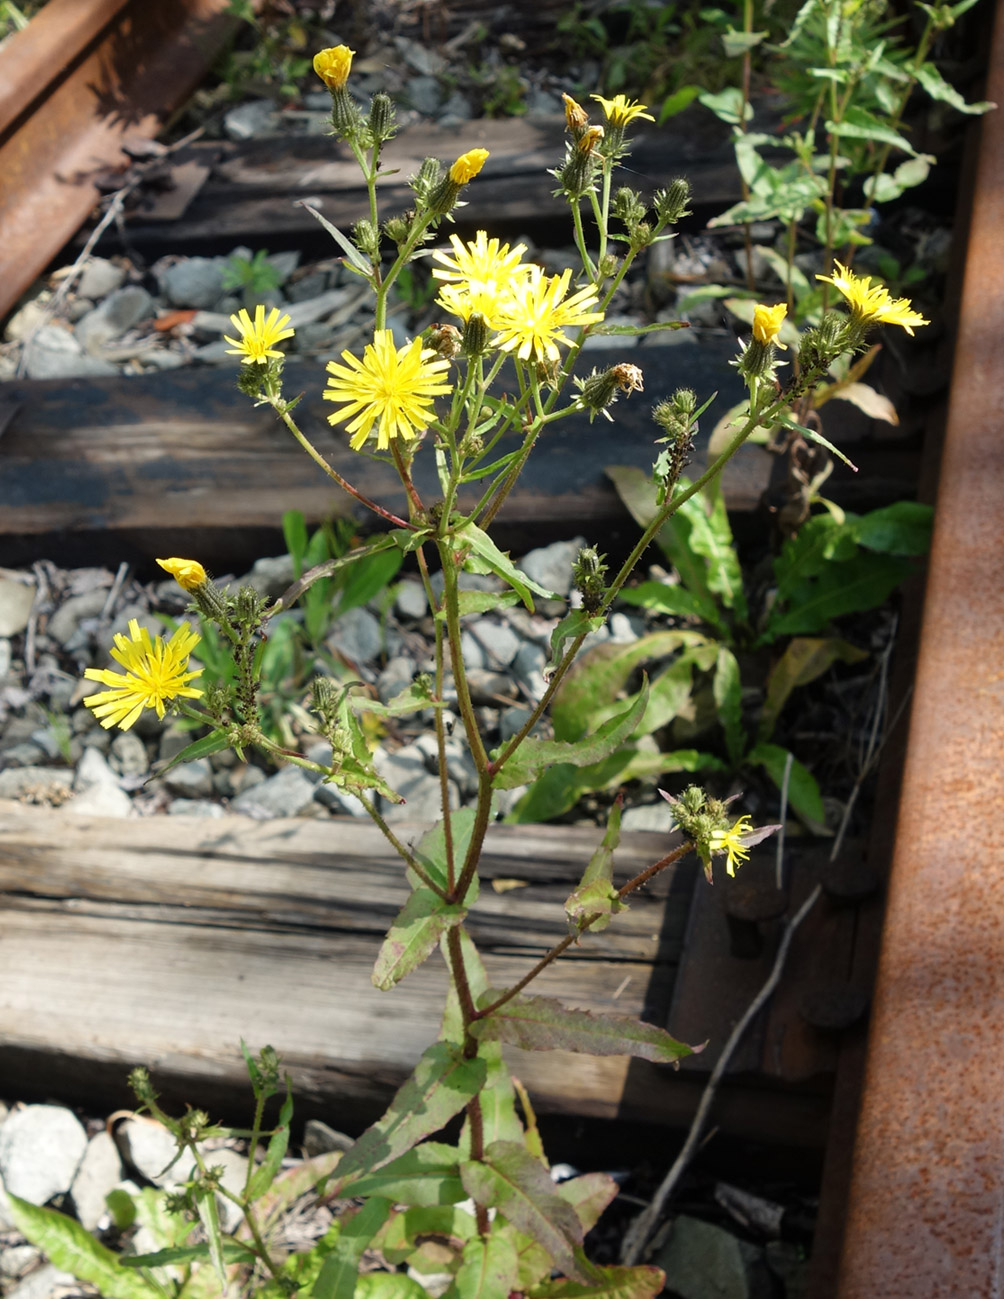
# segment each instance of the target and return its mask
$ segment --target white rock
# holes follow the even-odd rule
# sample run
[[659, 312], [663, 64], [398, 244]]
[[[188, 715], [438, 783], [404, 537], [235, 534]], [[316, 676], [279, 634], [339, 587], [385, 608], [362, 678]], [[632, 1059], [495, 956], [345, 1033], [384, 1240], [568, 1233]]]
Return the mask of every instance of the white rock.
[[45, 767], [26, 766], [18, 768], [13, 768], [0, 772], [0, 798], [17, 799], [28, 796], [59, 801], [71, 790], [73, 779], [73, 773], [65, 770]]
[[18, 1246], [10, 1245], [0, 1251], [0, 1277], [11, 1279], [17, 1278], [41, 1260], [41, 1252], [35, 1247], [27, 1244]]
[[74, 635], [83, 619], [98, 616], [103, 609], [107, 598], [107, 591], [99, 589], [82, 593], [65, 600], [48, 621], [46, 633], [60, 645], [65, 647]]
[[383, 647], [383, 631], [379, 620], [367, 609], [358, 607], [349, 610], [336, 621], [326, 643], [333, 650], [339, 651], [354, 662], [364, 664], [376, 659], [380, 654]]
[[[117, 785], [97, 784], [86, 789], [69, 800], [66, 805], [66, 810], [77, 815], [120, 819], [130, 817], [133, 813], [133, 806], [129, 795]], [[94, 748], [87, 748], [84, 753], [98, 753]]]
[[186, 762], [174, 768], [163, 777], [164, 784], [173, 793], [180, 797], [198, 799], [211, 797], [213, 793], [213, 771], [207, 760], [202, 758]]
[[76, 284], [76, 292], [79, 297], [98, 300], [120, 288], [124, 282], [126, 271], [105, 258], [92, 256], [85, 266]]
[[398, 586], [395, 605], [397, 612], [403, 616], [417, 620], [425, 616], [428, 611], [428, 604], [424, 589], [420, 583], [406, 580]]
[[68, 1191], [86, 1150], [87, 1142], [86, 1132], [73, 1113], [64, 1107], [48, 1105], [29, 1105], [11, 1113], [0, 1128], [0, 1174], [8, 1191], [36, 1205], [42, 1205], [55, 1196]]
[[487, 652], [490, 665], [505, 667], [512, 663], [522, 643], [519, 637], [509, 626], [486, 619], [482, 619], [473, 623], [471, 627], [472, 634]]
[[157, 1122], [142, 1117], [133, 1117], [127, 1119], [116, 1128], [115, 1140], [125, 1160], [147, 1180], [159, 1186], [169, 1185], [179, 1180], [177, 1165], [167, 1170], [177, 1154], [178, 1147], [171, 1133]]
[[120, 1183], [123, 1173], [118, 1148], [109, 1133], [103, 1130], [90, 1139], [83, 1159], [71, 1186], [70, 1192], [79, 1221], [89, 1230], [95, 1230], [108, 1211], [105, 1196]]
[[118, 779], [105, 758], [99, 751], [93, 748], [87, 748], [82, 756], [77, 768], [74, 781], [74, 790], [79, 793], [100, 786], [109, 786], [118, 787]]
[[231, 803], [231, 810], [259, 819], [296, 816], [313, 802], [315, 794], [315, 784], [307, 773], [295, 766], [288, 766], [276, 774], [250, 789], [245, 788]]
[[146, 747], [140, 737], [130, 730], [116, 734], [111, 745], [111, 756], [110, 760], [113, 770], [123, 777], [130, 778], [137, 778], [145, 775], [149, 769], [149, 762]]
[[217, 818], [224, 816], [224, 810], [221, 805], [207, 800], [195, 799], [177, 798], [170, 805], [167, 810], [168, 815], [179, 816], [185, 815], [202, 817]]
[[155, 313], [154, 300], [146, 290], [136, 284], [118, 290], [110, 295], [97, 307], [79, 320], [76, 326], [77, 340], [88, 353], [95, 354], [106, 344], [121, 337], [125, 332]]
[[184, 308], [209, 309], [215, 306], [223, 294], [223, 276], [227, 259], [221, 258], [192, 257], [183, 259], [162, 270], [158, 275], [160, 290], [172, 306]]
[[649, 804], [626, 808], [623, 814], [621, 823], [622, 831], [641, 831], [668, 832], [673, 824], [672, 806], [662, 801], [658, 804]]
[[75, 1278], [69, 1273], [61, 1271], [52, 1264], [47, 1263], [31, 1272], [12, 1288], [6, 1292], [6, 1299], [47, 1299], [61, 1290], [71, 1287], [75, 1290], [79, 1286]]
[[238, 582], [238, 586], [251, 585], [262, 597], [277, 598], [295, 581], [295, 572], [292, 557], [288, 555], [258, 559], [248, 574]]
[[10, 637], [23, 631], [27, 626], [36, 591], [34, 582], [26, 584], [6, 578], [0, 578], [0, 637]]

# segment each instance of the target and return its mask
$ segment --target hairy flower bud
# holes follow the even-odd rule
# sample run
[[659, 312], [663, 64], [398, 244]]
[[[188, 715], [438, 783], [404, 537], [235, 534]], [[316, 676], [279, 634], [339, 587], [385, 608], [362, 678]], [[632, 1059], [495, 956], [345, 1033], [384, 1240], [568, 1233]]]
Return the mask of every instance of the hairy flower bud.
[[356, 222], [353, 227], [353, 238], [356, 245], [365, 256], [369, 257], [371, 261], [376, 262], [379, 256], [379, 234], [377, 229], [370, 220], [364, 218]]
[[481, 313], [475, 311], [470, 314], [465, 324], [462, 341], [462, 350], [465, 356], [474, 357], [482, 355], [487, 348], [489, 339], [490, 331], [487, 321]]
[[688, 207], [691, 196], [690, 184], [685, 178], [676, 178], [665, 188], [658, 190], [653, 197], [653, 205], [660, 225], [674, 224], [690, 213]]
[[604, 563], [605, 555], [600, 555], [595, 547], [584, 547], [579, 550], [572, 567], [574, 585], [582, 597], [582, 607], [589, 614], [593, 614], [599, 609], [606, 591], [605, 576], [609, 567]]
[[406, 242], [410, 231], [411, 221], [416, 213], [412, 210], [400, 216], [389, 218], [384, 224], [384, 233], [399, 248]]
[[372, 97], [367, 125], [372, 142], [378, 146], [393, 137], [397, 130], [395, 118], [395, 106], [393, 100], [383, 92], [379, 92]]
[[595, 157], [590, 152], [585, 152], [571, 145], [566, 151], [566, 156], [563, 165], [552, 172], [558, 181], [560, 188], [554, 192], [559, 195], [563, 193], [572, 201], [577, 201], [590, 192], [593, 188], [599, 165]]
[[663, 504], [686, 466], [697, 429], [693, 416], [696, 409], [696, 395], [691, 389], [681, 388], [676, 391], [671, 398], [659, 402], [653, 412], [653, 418], [663, 428], [665, 436], [656, 440], [666, 447], [659, 455], [653, 467], [653, 477], [657, 487], [658, 504]]

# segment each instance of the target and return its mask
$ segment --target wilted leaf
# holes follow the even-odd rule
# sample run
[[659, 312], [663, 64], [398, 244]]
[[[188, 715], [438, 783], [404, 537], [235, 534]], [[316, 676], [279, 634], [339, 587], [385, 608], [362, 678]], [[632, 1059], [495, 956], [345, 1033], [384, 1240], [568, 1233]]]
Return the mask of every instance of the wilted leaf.
[[557, 1185], [558, 1193], [574, 1207], [579, 1218], [584, 1232], [588, 1233], [596, 1224], [605, 1210], [618, 1194], [619, 1189], [616, 1181], [609, 1175], [598, 1171], [574, 1177]]
[[899, 417], [891, 401], [868, 384], [860, 383], [849, 383], [833, 393], [834, 397], [850, 402], [872, 419], [882, 420], [895, 426], [899, 424]]
[[766, 699], [763, 707], [758, 734], [761, 740], [767, 739], [772, 732], [782, 709], [793, 690], [818, 678], [837, 661], [848, 663], [856, 662], [868, 657], [866, 652], [839, 638], [814, 638], [796, 637], [791, 640], [781, 657], [773, 667], [768, 678]]
[[613, 855], [620, 842], [621, 804], [619, 799], [610, 810], [606, 832], [600, 845], [592, 855], [586, 867], [579, 885], [567, 899], [564, 910], [570, 923], [575, 926], [588, 915], [599, 914], [602, 918], [591, 926], [595, 932], [602, 930], [609, 922], [614, 911], [622, 908], [624, 904], [616, 898], [616, 891], [613, 886]]

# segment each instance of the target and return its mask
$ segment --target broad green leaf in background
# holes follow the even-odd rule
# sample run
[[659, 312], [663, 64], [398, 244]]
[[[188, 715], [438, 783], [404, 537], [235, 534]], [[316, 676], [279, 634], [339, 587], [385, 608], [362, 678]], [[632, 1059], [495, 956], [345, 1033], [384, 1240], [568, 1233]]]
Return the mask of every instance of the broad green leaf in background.
[[[693, 1048], [672, 1038], [665, 1030], [632, 1017], [603, 1014], [563, 1006], [552, 998], [520, 994], [483, 1019], [474, 1022], [470, 1030], [479, 1039], [498, 1039], [527, 1050], [563, 1050], [598, 1056], [631, 1055], [656, 1063], [673, 1064], [695, 1052]], [[491, 999], [499, 994], [489, 993]]]
[[[186, 1246], [171, 1246], [152, 1252], [144, 1254], [116, 1256], [124, 1267], [138, 1269], [171, 1266], [182, 1266], [201, 1261], [209, 1261], [209, 1245], [205, 1242], [196, 1245]], [[225, 1240], [223, 1244], [223, 1256], [226, 1264], [254, 1264], [259, 1257], [246, 1246], [231, 1240]]]
[[375, 1271], [361, 1274], [357, 1278], [353, 1299], [428, 1299], [428, 1292], [418, 1281], [404, 1273]]
[[781, 635], [810, 634], [823, 630], [832, 619], [846, 614], [866, 611], [882, 605], [901, 581], [912, 572], [910, 561], [895, 556], [859, 553], [852, 559], [830, 566], [820, 574], [796, 583], [788, 583], [783, 608], [779, 600], [771, 610], [764, 639], [773, 639]]
[[716, 667], [713, 682], [713, 693], [718, 714], [724, 733], [729, 760], [734, 767], [739, 764], [745, 751], [747, 739], [742, 723], [742, 694], [738, 661], [730, 649], [722, 645], [718, 651]]
[[[486, 592], [470, 590], [458, 590], [458, 611], [460, 617], [478, 614], [512, 606], [520, 602], [519, 592], [513, 590], [494, 592]], [[446, 608], [437, 611], [434, 615], [437, 621], [446, 622]]]
[[587, 1284], [562, 1278], [552, 1280], [534, 1288], [531, 1299], [653, 1299], [662, 1292], [666, 1282], [665, 1274], [657, 1267], [644, 1265], [633, 1267], [605, 1267], [597, 1269], [597, 1279]]
[[[818, 784], [809, 771], [797, 759], [793, 759], [789, 777], [788, 796], [791, 807], [817, 833], [825, 833], [825, 810]], [[778, 789], [782, 789], [789, 751], [777, 745], [761, 742], [754, 746], [745, 757], [748, 764], [762, 766]]]
[[466, 1243], [463, 1250], [463, 1259], [453, 1284], [446, 1293], [447, 1299], [507, 1299], [516, 1286], [519, 1272], [519, 1260], [515, 1245], [508, 1236], [493, 1231], [487, 1239], [475, 1238]]
[[670, 117], [674, 116], [688, 107], [701, 92], [701, 86], [691, 83], [682, 86], [664, 100], [658, 115], [658, 125], [664, 124]]
[[391, 1210], [391, 1201], [380, 1197], [372, 1197], [353, 1216], [344, 1215], [340, 1220], [342, 1229], [334, 1249], [326, 1258], [311, 1292], [312, 1299], [354, 1299], [359, 1263], [364, 1251], [386, 1220]]
[[442, 1143], [425, 1142], [377, 1171], [354, 1182], [352, 1186], [352, 1198], [376, 1195], [388, 1199], [394, 1203], [420, 1207], [443, 1206], [459, 1203], [467, 1197], [460, 1180], [458, 1168], [460, 1156], [456, 1147]]
[[598, 615], [590, 615], [583, 609], [577, 609], [572, 611], [559, 621], [552, 632], [550, 644], [551, 648], [550, 659], [542, 672], [547, 681], [560, 664], [566, 642], [582, 635], [587, 635], [597, 630], [604, 625], [605, 617]]
[[415, 1207], [393, 1214], [374, 1239], [373, 1244], [390, 1264], [395, 1265], [411, 1261], [420, 1247], [419, 1237], [444, 1237], [464, 1241], [477, 1235], [475, 1216], [467, 1207], [451, 1206]]
[[767, 682], [767, 689], [758, 730], [758, 738], [765, 741], [771, 735], [783, 708], [793, 690], [818, 678], [838, 661], [848, 663], [859, 662], [867, 657], [867, 652], [839, 638], [818, 638], [794, 637], [771, 669]]
[[156, 775], [160, 777], [166, 774], [179, 765], [212, 755], [230, 747], [229, 739], [223, 734], [215, 730], [212, 733], [188, 745], [162, 766], [157, 766]]
[[926, 554], [930, 547], [934, 510], [929, 504], [903, 500], [861, 516], [846, 516], [853, 521], [855, 536], [859, 543], [870, 550], [893, 555], [918, 556]]
[[573, 1207], [558, 1194], [546, 1169], [519, 1143], [497, 1141], [486, 1147], [483, 1161], [471, 1161], [461, 1166], [461, 1176], [465, 1187], [475, 1202], [489, 1208], [496, 1208], [508, 1222], [543, 1245], [556, 1265], [569, 1275], [579, 1280], [588, 1281], [593, 1269], [578, 1257], [576, 1247], [582, 1244], [583, 1232], [581, 1223]]
[[619, 1191], [618, 1183], [610, 1175], [600, 1172], [595, 1172], [580, 1175], [558, 1184], [558, 1193], [572, 1205], [580, 1220], [584, 1232], [588, 1233], [596, 1224], [605, 1210], [616, 1197]]
[[671, 585], [665, 582], [653, 581], [643, 581], [636, 586], [623, 588], [618, 597], [622, 602], [641, 607], [653, 612], [658, 612], [676, 616], [703, 619], [705, 615], [705, 609], [700, 600], [679, 584]]
[[635, 737], [651, 734], [666, 725], [684, 711], [691, 697], [693, 682], [693, 668], [708, 671], [716, 662], [718, 647], [715, 641], [706, 641], [686, 649], [663, 670], [651, 685], [649, 703], [644, 717], [634, 733]]
[[935, 65], [926, 61], [914, 70], [914, 74], [922, 87], [931, 98], [947, 103], [957, 111], [967, 114], [983, 114], [997, 106], [989, 101], [978, 101], [967, 103], [963, 96], [943, 78]]
[[861, 106], [852, 105], [847, 107], [840, 122], [826, 121], [826, 131], [840, 138], [863, 139], [879, 143], [893, 145], [913, 157], [917, 152], [907, 139], [881, 119]]
[[697, 97], [700, 103], [711, 110], [721, 120], [730, 125], [739, 125], [742, 120], [750, 121], [753, 116], [753, 108], [748, 102], [744, 104], [742, 93], [738, 87], [728, 87], [722, 91], [714, 93], [706, 92], [700, 93]]
[[54, 1266], [95, 1287], [105, 1299], [164, 1299], [161, 1290], [121, 1262], [118, 1256], [98, 1241], [77, 1221], [52, 1209], [36, 1206], [10, 1192], [7, 1203], [16, 1227], [27, 1240], [41, 1250]]
[[381, 946], [371, 976], [372, 983], [380, 990], [388, 990], [424, 962], [436, 947], [442, 935], [450, 928], [461, 923], [467, 914], [466, 907], [446, 904], [441, 897], [426, 887], [418, 887], [413, 892], [393, 922]]
[[198, 1216], [207, 1239], [211, 1261], [221, 1284], [226, 1287], [226, 1264], [224, 1256], [222, 1231], [219, 1216], [219, 1209], [215, 1191], [210, 1187], [200, 1187], [197, 1183], [193, 1185], [193, 1196]]

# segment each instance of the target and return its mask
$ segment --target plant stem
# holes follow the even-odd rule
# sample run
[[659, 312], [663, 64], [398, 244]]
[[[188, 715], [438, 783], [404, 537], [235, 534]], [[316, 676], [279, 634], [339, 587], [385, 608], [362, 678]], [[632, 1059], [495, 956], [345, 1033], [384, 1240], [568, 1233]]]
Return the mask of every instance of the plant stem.
[[[452, 926], [447, 934], [447, 948], [449, 968], [460, 1006], [464, 1028], [463, 1054], [466, 1059], [474, 1059], [477, 1055], [478, 1044], [469, 1031], [469, 1026], [477, 1016], [464, 959], [459, 926]], [[466, 1106], [470, 1140], [470, 1159], [480, 1162], [484, 1156], [484, 1124], [479, 1092], [473, 1096]], [[479, 1235], [488, 1235], [489, 1225], [487, 1210], [482, 1206], [476, 1205], [476, 1222]]]
[[[447, 893], [452, 896], [455, 888], [455, 861], [446, 754], [445, 724], [442, 706], [436, 710], [435, 724], [447, 871]], [[433, 621], [435, 640], [435, 699], [443, 704], [444, 676], [444, 634], [442, 620], [434, 616]], [[420, 572], [429, 606], [434, 615], [438, 612], [437, 603], [432, 587], [423, 547], [419, 547], [417, 553]]]
[[445, 901], [449, 900], [446, 891], [432, 879], [410, 851], [400, 841], [376, 808], [375, 802], [361, 792], [356, 795], [371, 818], [391, 845], [406, 864], [415, 873], [425, 886], [429, 888]]

